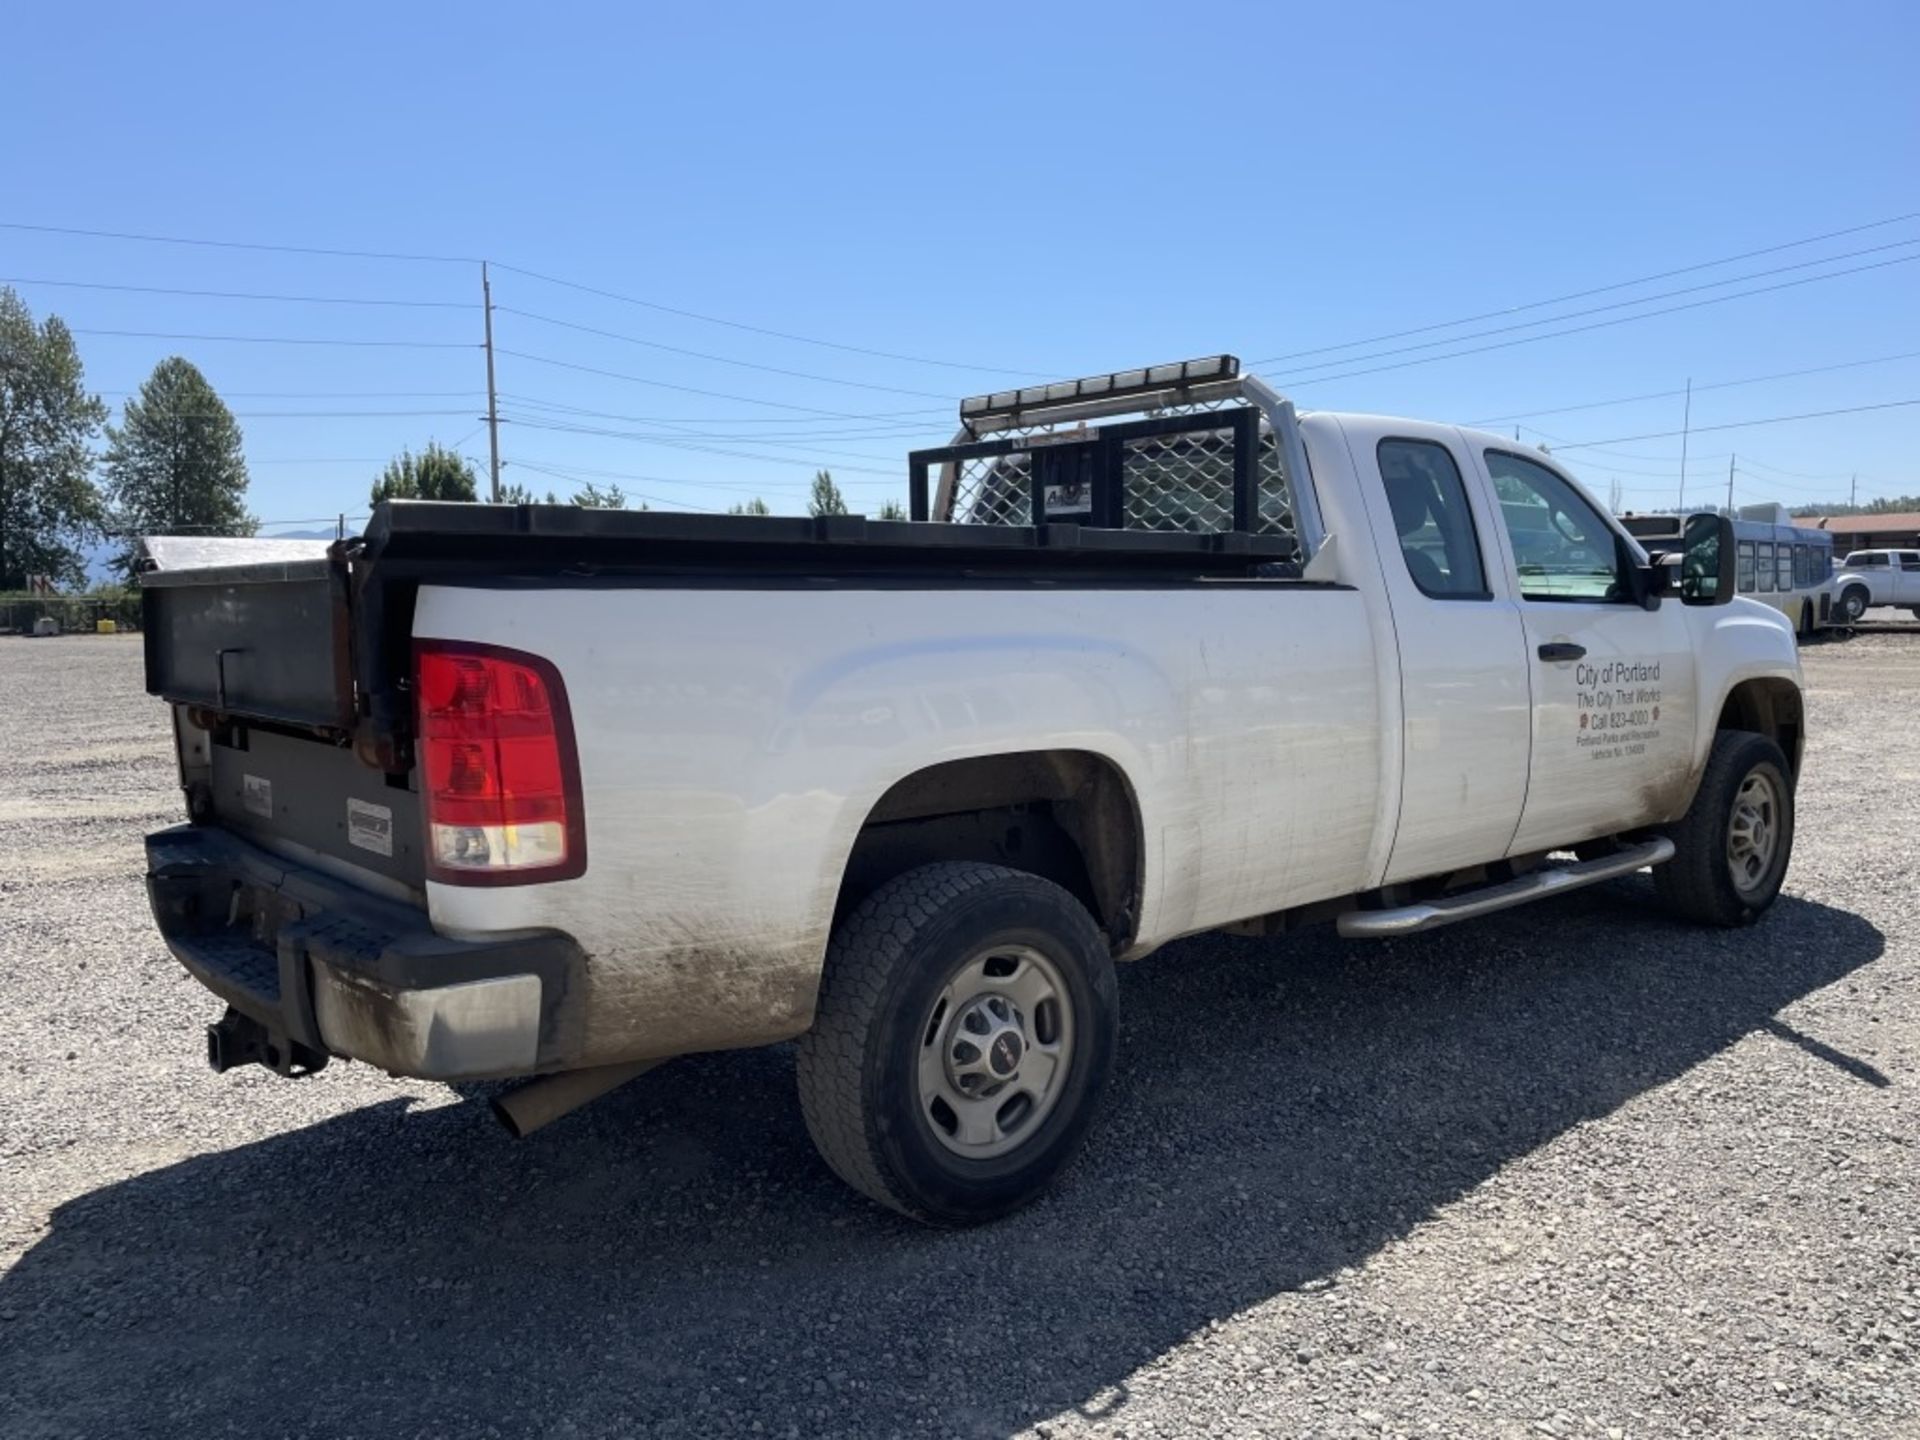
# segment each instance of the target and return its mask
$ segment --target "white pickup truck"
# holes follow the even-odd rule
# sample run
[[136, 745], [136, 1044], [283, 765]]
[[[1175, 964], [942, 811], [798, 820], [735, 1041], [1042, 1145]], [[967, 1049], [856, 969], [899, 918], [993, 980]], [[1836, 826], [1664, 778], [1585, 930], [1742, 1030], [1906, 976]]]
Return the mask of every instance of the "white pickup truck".
[[1861, 619], [1867, 609], [1878, 606], [1905, 607], [1920, 619], [1920, 550], [1879, 549], [1855, 551], [1847, 555], [1832, 583], [1836, 615], [1845, 623], [1852, 624]]
[[381, 505], [364, 534], [313, 553], [153, 540], [145, 589], [148, 690], [170, 702], [189, 821], [148, 837], [151, 906], [172, 953], [230, 1008], [207, 1039], [215, 1069], [253, 1061], [296, 1075], [343, 1056], [420, 1078], [537, 1077], [495, 1102], [522, 1133], [668, 1056], [795, 1039], [805, 1121], [829, 1166], [870, 1197], [933, 1224], [991, 1219], [1036, 1196], [1080, 1145], [1115, 1055], [1117, 963], [1211, 928], [1265, 936], [1323, 919], [1353, 938], [1405, 936], [1651, 866], [1656, 892], [1684, 918], [1734, 926], [1768, 908], [1788, 864], [1804, 722], [1795, 637], [1778, 613], [1734, 596], [1734, 545], [1720, 516], [1691, 516], [1682, 555], [1651, 557], [1549, 458], [1488, 433], [1367, 415], [1302, 414], [1226, 356], [972, 398], [955, 444], [910, 456], [912, 521], [729, 517], [430, 503]]

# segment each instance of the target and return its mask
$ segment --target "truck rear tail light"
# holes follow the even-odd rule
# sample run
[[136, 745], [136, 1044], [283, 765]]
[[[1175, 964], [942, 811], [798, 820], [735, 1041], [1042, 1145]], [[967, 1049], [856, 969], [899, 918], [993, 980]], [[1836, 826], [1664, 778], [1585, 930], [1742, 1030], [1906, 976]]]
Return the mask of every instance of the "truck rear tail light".
[[584, 817], [577, 755], [564, 686], [555, 667], [543, 658], [501, 647], [434, 640], [417, 643], [418, 751], [426, 828], [428, 877], [441, 883], [480, 885], [533, 883], [578, 877], [586, 868]]

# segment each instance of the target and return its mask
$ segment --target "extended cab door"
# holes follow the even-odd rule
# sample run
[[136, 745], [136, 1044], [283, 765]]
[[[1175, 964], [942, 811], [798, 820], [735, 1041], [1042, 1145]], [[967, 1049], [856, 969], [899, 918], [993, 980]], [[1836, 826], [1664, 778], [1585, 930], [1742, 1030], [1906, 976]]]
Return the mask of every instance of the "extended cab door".
[[1548, 850], [1673, 817], [1687, 804], [1695, 726], [1695, 667], [1690, 628], [1678, 597], [1665, 597], [1649, 611], [1631, 597], [1627, 567], [1641, 559], [1636, 544], [1545, 456], [1479, 442], [1470, 446], [1478, 480], [1500, 517], [1496, 531], [1525, 636], [1525, 658], [1532, 680], [1532, 746], [1527, 793], [1510, 854]]
[[1920, 606], [1920, 551], [1904, 550], [1895, 553], [1894, 560], [1898, 568], [1893, 595], [1893, 603], [1904, 606]]
[[1450, 427], [1348, 417], [1341, 422], [1378, 554], [1399, 657], [1402, 753], [1400, 806], [1384, 879], [1388, 882], [1439, 874], [1504, 857], [1525, 798], [1530, 724], [1530, 694], [1523, 627], [1499, 574], [1504, 562], [1494, 536], [1498, 521], [1475, 480], [1464, 437]]

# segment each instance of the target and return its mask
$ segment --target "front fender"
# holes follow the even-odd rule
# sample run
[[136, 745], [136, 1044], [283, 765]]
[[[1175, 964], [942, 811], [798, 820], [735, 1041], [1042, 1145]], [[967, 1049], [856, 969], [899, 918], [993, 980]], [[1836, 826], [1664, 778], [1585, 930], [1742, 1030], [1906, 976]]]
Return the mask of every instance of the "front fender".
[[[1697, 630], [1697, 667], [1699, 693], [1690, 795], [1703, 772], [1730, 698], [1740, 686], [1755, 681], [1786, 683], [1798, 693], [1805, 688], [1793, 625], [1775, 609], [1741, 596], [1724, 607], [1702, 608], [1709, 618]], [[1797, 765], [1798, 755], [1788, 757]]]

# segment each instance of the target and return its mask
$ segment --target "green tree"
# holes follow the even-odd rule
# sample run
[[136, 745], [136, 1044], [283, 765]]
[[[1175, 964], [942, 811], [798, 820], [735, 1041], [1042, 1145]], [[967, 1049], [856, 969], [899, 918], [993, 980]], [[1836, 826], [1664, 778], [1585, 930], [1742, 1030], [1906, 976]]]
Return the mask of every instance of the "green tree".
[[[573, 505], [582, 507], [623, 509], [629, 508], [625, 494], [617, 484], [610, 483], [603, 491], [591, 482], [585, 482], [582, 489], [576, 492], [570, 501]], [[649, 508], [643, 501], [637, 508], [644, 511]]]
[[105, 480], [116, 529], [126, 540], [119, 562], [132, 574], [139, 536], [147, 534], [252, 535], [258, 524], [243, 504], [248, 481], [240, 426], [212, 386], [192, 363], [176, 355], [158, 363], [136, 396], [124, 403], [121, 425], [108, 428], [109, 447], [105, 460]]
[[514, 481], [502, 485], [500, 503], [516, 505], [527, 504], [558, 504], [557, 498], [550, 488], [543, 498], [525, 486]]
[[770, 507], [762, 498], [757, 496], [746, 502], [730, 506], [727, 513], [731, 515], [745, 515], [764, 516], [773, 514]]
[[1892, 513], [1908, 513], [1920, 511], [1920, 496], [1903, 495], [1882, 498], [1856, 504], [1811, 502], [1792, 506], [1791, 513], [1796, 517], [1819, 516], [1830, 517]]
[[876, 518], [883, 520], [906, 520], [908, 517], [905, 509], [897, 500], [887, 499], [882, 503]]
[[813, 516], [832, 515], [844, 515], [849, 513], [845, 499], [834, 482], [828, 470], [822, 469], [817, 471], [813, 480], [808, 505], [808, 513]]
[[85, 584], [85, 564], [81, 546], [100, 528], [103, 507], [91, 477], [92, 442], [106, 416], [106, 406], [83, 388], [82, 366], [68, 328], [54, 315], [37, 327], [28, 308], [10, 288], [0, 287], [0, 589], [22, 589], [28, 576], [46, 574], [67, 586]]
[[465, 457], [430, 441], [418, 457], [408, 450], [387, 465], [372, 487], [370, 501], [376, 505], [387, 500], [410, 499], [474, 502], [478, 499], [477, 475], [472, 465]]

